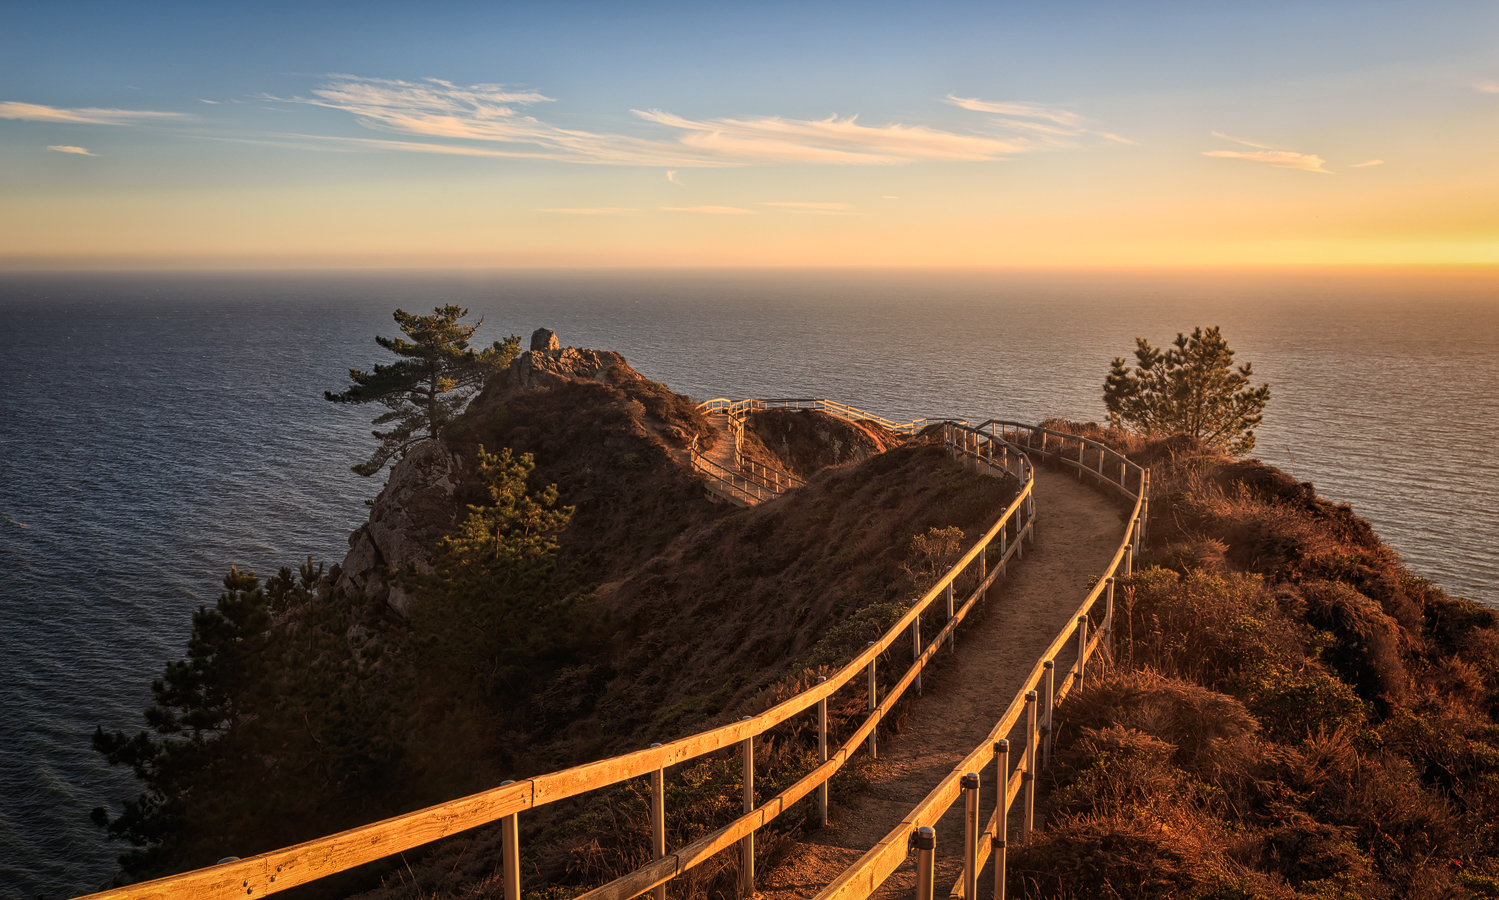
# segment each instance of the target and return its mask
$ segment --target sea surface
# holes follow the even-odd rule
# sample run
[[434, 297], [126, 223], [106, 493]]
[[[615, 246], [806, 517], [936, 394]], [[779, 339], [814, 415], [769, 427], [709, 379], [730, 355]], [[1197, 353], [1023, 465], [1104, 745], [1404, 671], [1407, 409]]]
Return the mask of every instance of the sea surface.
[[328, 404], [321, 394], [347, 384], [347, 369], [386, 361], [372, 337], [396, 334], [390, 311], [459, 303], [483, 319], [482, 342], [549, 326], [566, 345], [618, 350], [640, 371], [694, 397], [832, 397], [893, 418], [1102, 419], [1101, 386], [1112, 357], [1130, 355], [1138, 335], [1159, 346], [1196, 325], [1221, 325], [1230, 345], [1273, 390], [1255, 453], [1367, 517], [1416, 572], [1455, 594], [1499, 607], [1499, 277], [1429, 273], [761, 273], [713, 273], [0, 276], [0, 805], [0, 898], [62, 898], [94, 890], [110, 876], [117, 852], [89, 821], [89, 810], [137, 793], [129, 773], [108, 768], [88, 747], [94, 727], [137, 731], [154, 676], [184, 652], [192, 610], [212, 602], [231, 563], [264, 575], [307, 558], [336, 564], [382, 482], [348, 471], [368, 451], [370, 410]]

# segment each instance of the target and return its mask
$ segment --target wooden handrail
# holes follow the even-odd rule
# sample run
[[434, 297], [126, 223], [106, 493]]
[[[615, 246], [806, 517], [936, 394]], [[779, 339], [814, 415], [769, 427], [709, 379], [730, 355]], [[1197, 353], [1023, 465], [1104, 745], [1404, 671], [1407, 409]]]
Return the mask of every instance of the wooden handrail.
[[[1120, 544], [1103, 573], [1063, 629], [1041, 655], [1002, 716], [986, 736], [893, 830], [816, 896], [816, 900], [862, 900], [878, 889], [906, 856], [908, 840], [917, 827], [934, 826], [959, 795], [962, 775], [981, 770], [994, 756], [994, 743], [1012, 733], [1026, 707], [1026, 695], [1041, 685], [1046, 662], [1054, 659], [1075, 635], [1079, 619], [1089, 614], [1127, 559], [1132, 558], [1148, 499], [1148, 472], [1100, 444], [1076, 436], [1014, 422], [990, 421], [979, 427], [1005, 426], [1077, 441], [1114, 455], [1125, 463], [1124, 473], [1133, 468], [1139, 476], [1140, 492], [1131, 494], [1123, 483], [1123, 473], [1118, 483], [1101, 476], [1136, 501]], [[1105, 643], [1106, 634], [1101, 632], [1082, 649], [1082, 657], [1054, 696], [1054, 703], [1070, 690], [1078, 668]], [[1014, 781], [1021, 773], [1018, 769], [1014, 776], [1005, 773], [1007, 784], [1005, 807], [1008, 811], [1020, 791]], [[997, 811], [985, 833], [992, 835], [998, 819]], [[981, 860], [989, 856], [987, 849], [981, 850]], [[954, 896], [963, 892], [955, 886]]]
[[[913, 621], [926, 611], [1012, 521], [1016, 522], [1016, 540], [1001, 562], [1018, 552], [1023, 538], [1034, 535], [1034, 474], [1020, 448], [1009, 444], [1021, 468], [1022, 490], [984, 535], [883, 635], [831, 677], [753, 717], [658, 746], [539, 776], [261, 855], [90, 895], [88, 900], [186, 900], [214, 900], [260, 896], [290, 888], [543, 805], [644, 776], [752, 738], [823, 701], [865, 671], [868, 664], [905, 636]], [[969, 445], [993, 448], [1004, 439], [961, 424], [949, 423], [945, 438], [955, 454], [982, 459]], [[902, 692], [963, 618], [955, 615], [905, 674], [898, 685]], [[773, 816], [765, 816], [774, 800], [728, 826], [736, 837], [753, 832]], [[899, 695], [891, 691], [854, 736], [867, 737]], [[695, 851], [687, 861], [678, 850], [678, 873], [708, 857]], [[814, 771], [828, 777], [839, 766], [825, 764]], [[963, 607], [964, 616], [981, 592], [978, 588]], [[1001, 567], [996, 565], [981, 587], [987, 588]], [[714, 833], [726, 841], [712, 852], [732, 842], [724, 829]], [[790, 805], [787, 789], [776, 812]], [[959, 447], [953, 435], [970, 434]]]

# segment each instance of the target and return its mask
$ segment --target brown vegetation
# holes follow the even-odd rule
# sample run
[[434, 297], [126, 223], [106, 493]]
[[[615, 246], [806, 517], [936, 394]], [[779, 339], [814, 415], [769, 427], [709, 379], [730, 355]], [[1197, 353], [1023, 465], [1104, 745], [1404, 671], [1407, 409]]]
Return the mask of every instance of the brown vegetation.
[[[523, 777], [690, 734], [769, 707], [844, 663], [901, 616], [958, 547], [987, 527], [1013, 497], [1016, 484], [967, 472], [933, 442], [907, 441], [818, 413], [790, 412], [780, 452], [810, 482], [781, 499], [746, 510], [712, 502], [683, 451], [694, 435], [702, 445], [718, 436], [687, 399], [637, 375], [621, 362], [600, 381], [574, 380], [525, 389], [495, 382], [476, 401], [446, 441], [461, 454], [502, 446], [535, 455], [534, 482], [557, 484], [560, 504], [577, 507], [560, 539], [559, 562], [593, 590], [584, 602], [610, 639], [594, 659], [561, 671], [529, 701], [537, 711], [526, 732], [493, 736], [512, 777]], [[645, 785], [631, 784], [523, 816], [525, 884], [541, 896], [571, 896], [649, 861], [649, 829]], [[497, 896], [498, 828], [486, 828], [445, 843], [387, 881], [385, 896]], [[668, 774], [669, 846], [681, 846], [738, 815], [740, 766], [736, 750], [696, 760]], [[817, 738], [810, 717], [800, 717], [757, 741], [757, 787], [764, 798], [789, 785], [814, 765]], [[735, 864], [731, 854], [673, 882], [675, 895], [732, 895]], [[850, 689], [830, 703], [830, 736], [836, 741], [862, 722], [866, 697]], [[757, 849], [768, 855], [782, 835], [800, 828], [811, 808], [806, 801], [761, 835]], [[835, 795], [860, 784], [861, 757], [832, 782]], [[899, 651], [880, 674], [903, 671], [910, 651]]]
[[1030, 844], [1012, 853], [1011, 886], [1017, 897], [1496, 897], [1499, 893], [1499, 632], [1492, 611], [1446, 595], [1412, 574], [1351, 509], [1317, 497], [1312, 487], [1260, 462], [1218, 456], [1182, 439], [1148, 441], [1092, 426], [1062, 425], [1119, 449], [1153, 470], [1149, 540], [1137, 574], [1123, 581], [1117, 599], [1117, 666], [1058, 708], [1057, 763], [1044, 778], [1040, 812], [1044, 827]]
[[871, 421], [852, 422], [819, 410], [807, 409], [773, 408], [753, 412], [746, 418], [741, 452], [748, 458], [806, 480], [826, 468], [862, 461], [900, 444], [904, 438]]

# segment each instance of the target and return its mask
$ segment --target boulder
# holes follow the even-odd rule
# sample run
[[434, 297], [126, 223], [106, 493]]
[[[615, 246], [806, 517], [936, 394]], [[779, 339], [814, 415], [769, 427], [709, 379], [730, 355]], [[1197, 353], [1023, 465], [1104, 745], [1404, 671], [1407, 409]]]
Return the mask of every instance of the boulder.
[[560, 349], [560, 344], [554, 332], [545, 328], [540, 328], [532, 333], [529, 350], [546, 352]]
[[438, 540], [456, 527], [460, 506], [453, 498], [459, 481], [459, 460], [439, 443], [428, 440], [414, 446], [391, 469], [389, 479], [372, 506], [368, 522], [354, 531], [349, 538], [350, 551], [341, 564], [335, 587], [345, 591], [361, 591], [373, 601], [382, 601], [404, 616], [415, 598], [382, 576], [380, 569], [398, 570], [414, 564], [421, 571], [431, 571], [431, 552]]

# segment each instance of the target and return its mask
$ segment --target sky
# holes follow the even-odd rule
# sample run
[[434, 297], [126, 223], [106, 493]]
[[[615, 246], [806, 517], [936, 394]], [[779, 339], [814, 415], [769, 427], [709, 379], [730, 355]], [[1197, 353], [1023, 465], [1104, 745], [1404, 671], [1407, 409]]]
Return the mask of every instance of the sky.
[[1499, 4], [1489, 3], [804, 3], [166, 4], [7, 3], [0, 32], [0, 270], [150, 268], [890, 267], [1499, 266]]

